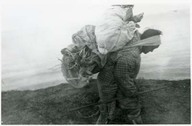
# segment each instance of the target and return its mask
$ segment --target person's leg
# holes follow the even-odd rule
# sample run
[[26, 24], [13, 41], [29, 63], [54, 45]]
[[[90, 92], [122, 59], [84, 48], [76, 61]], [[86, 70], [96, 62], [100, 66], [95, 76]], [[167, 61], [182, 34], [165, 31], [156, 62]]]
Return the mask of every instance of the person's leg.
[[[114, 81], [113, 70], [113, 66], [111, 65], [106, 65], [100, 72], [97, 79], [98, 81], [97, 85], [98, 85], [99, 96], [100, 98], [100, 102], [104, 102], [109, 101], [115, 98], [117, 89], [117, 86], [115, 82]], [[115, 100], [114, 102], [108, 103], [109, 104], [104, 104], [100, 105], [100, 115], [97, 121], [97, 124], [103, 124], [107, 123], [107, 121], [112, 119], [115, 110], [116, 104]]]
[[137, 88], [135, 84], [135, 77], [134, 79], [136, 72], [137, 68], [135, 67], [137, 66], [135, 60], [135, 59], [130, 58], [127, 56], [122, 56], [118, 61], [116, 65], [114, 74], [116, 79], [118, 83], [117, 83], [119, 88], [117, 89], [119, 89], [117, 94], [118, 98], [126, 98], [118, 101], [120, 108], [121, 108], [125, 111], [126, 111], [128, 119], [131, 120], [132, 120], [133, 123], [141, 123], [142, 121], [140, 115], [141, 108], [140, 105], [139, 100], [136, 94], [137, 94]]
[[122, 111], [126, 114], [127, 118], [127, 121], [125, 122], [128, 122], [132, 124], [132, 123], [135, 124], [135, 123], [138, 124], [142, 124], [142, 121], [140, 113], [141, 111], [141, 107], [138, 97], [125, 97], [125, 95], [123, 95], [121, 90], [119, 90], [117, 94], [117, 97], [120, 99], [124, 99], [122, 100], [118, 100], [117, 103], [118, 107], [122, 109]]

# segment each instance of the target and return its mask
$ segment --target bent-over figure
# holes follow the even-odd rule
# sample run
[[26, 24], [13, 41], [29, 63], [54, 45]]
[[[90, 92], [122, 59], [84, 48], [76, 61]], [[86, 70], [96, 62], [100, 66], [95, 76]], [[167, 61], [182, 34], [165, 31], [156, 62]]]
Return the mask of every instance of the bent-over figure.
[[[139, 124], [143, 123], [141, 117], [140, 113], [141, 111], [141, 106], [137, 95], [138, 89], [137, 84], [136, 86], [135, 80], [139, 71], [140, 67], [141, 58], [140, 55], [142, 53], [146, 54], [153, 51], [155, 49], [159, 47], [160, 43], [160, 41], [154, 41], [147, 43], [140, 44], [140, 46], [135, 46], [131, 47], [132, 43], [134, 45], [135, 42], [141, 39], [145, 39], [154, 36], [161, 35], [161, 31], [153, 29], [148, 29], [141, 35], [137, 30], [134, 37], [128, 45], [127, 45], [122, 49], [118, 51], [109, 53], [107, 55], [107, 62], [98, 75], [98, 87], [100, 99], [101, 102], [109, 101], [115, 98], [126, 98], [123, 100], [119, 100], [106, 104], [104, 104], [100, 105], [100, 115], [97, 121], [97, 124], [103, 124], [107, 123], [113, 119], [113, 115], [116, 107], [122, 108], [125, 113], [126, 111], [127, 119], [129, 120], [134, 124]], [[126, 48], [128, 46], [131, 48]]]

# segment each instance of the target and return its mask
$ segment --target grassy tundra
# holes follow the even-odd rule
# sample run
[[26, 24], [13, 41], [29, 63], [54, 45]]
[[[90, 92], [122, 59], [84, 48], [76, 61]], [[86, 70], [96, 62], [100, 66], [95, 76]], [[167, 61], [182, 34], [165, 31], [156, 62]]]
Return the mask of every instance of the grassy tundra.
[[[31, 91], [28, 90], [24, 91], [12, 91], [2, 92], [2, 124], [95, 124], [98, 117], [98, 106], [93, 106], [74, 112], [70, 112], [67, 110], [77, 107], [83, 106], [88, 104], [97, 102], [99, 98], [98, 95], [96, 83], [96, 80], [92, 80], [89, 85], [83, 88], [79, 89], [75, 89], [68, 84], [61, 84], [57, 86]], [[145, 124], [190, 124], [190, 108], [190, 80], [171, 81], [161, 80], [147, 80], [141, 79], [137, 80], [140, 87], [140, 91], [142, 91], [157, 88], [162, 86], [169, 85], [169, 88], [167, 88], [152, 92], [140, 95], [141, 103], [143, 107], [142, 110], [142, 117]], [[125, 114], [121, 110], [117, 108], [116, 117], [112, 123], [117, 124], [125, 124], [130, 123], [125, 121]]]

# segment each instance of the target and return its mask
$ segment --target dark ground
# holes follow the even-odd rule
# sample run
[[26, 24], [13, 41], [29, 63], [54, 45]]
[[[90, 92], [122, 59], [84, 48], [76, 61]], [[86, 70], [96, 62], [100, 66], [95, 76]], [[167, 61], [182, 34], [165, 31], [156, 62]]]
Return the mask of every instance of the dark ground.
[[[2, 92], [2, 124], [95, 124], [98, 117], [97, 111], [99, 107], [90, 107], [74, 112], [68, 112], [68, 110], [76, 107], [83, 106], [88, 104], [93, 103], [98, 101], [98, 95], [96, 83], [96, 80], [92, 80], [89, 86], [87, 86], [81, 89], [75, 89], [67, 84], [63, 84], [45, 89], [41, 89], [33, 91], [14, 91]], [[142, 91], [152, 89], [162, 86], [169, 85], [169, 88], [162, 89], [157, 91], [147, 93], [140, 96], [142, 107], [142, 116], [144, 124], [190, 124], [191, 115], [190, 104], [190, 80], [173, 81], [155, 80], [146, 80], [142, 79], [137, 81], [140, 85], [140, 90]], [[125, 116], [121, 110], [117, 109], [116, 117], [112, 123], [119, 124], [126, 124]]]

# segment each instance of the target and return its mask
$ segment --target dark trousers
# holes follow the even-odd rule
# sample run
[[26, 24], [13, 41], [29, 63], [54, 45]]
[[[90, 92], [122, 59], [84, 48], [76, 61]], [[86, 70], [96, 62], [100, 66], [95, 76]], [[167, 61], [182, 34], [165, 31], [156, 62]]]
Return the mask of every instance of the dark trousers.
[[100, 101], [104, 102], [113, 100], [115, 98], [122, 99], [124, 100], [117, 100], [113, 102], [106, 104], [101, 105], [100, 108], [103, 113], [104, 117], [111, 119], [113, 118], [114, 110], [115, 112], [115, 107], [119, 107], [127, 112], [127, 115], [130, 120], [133, 120], [139, 116], [140, 116], [140, 105], [138, 97], [135, 95], [137, 92], [137, 88], [135, 84], [135, 78], [137, 73], [135, 73], [137, 69], [135, 67], [135, 61], [131, 61], [129, 57], [122, 57], [116, 61], [115, 58], [110, 57], [110, 58], [103, 69], [102, 69], [98, 75], [98, 89], [99, 91]]

